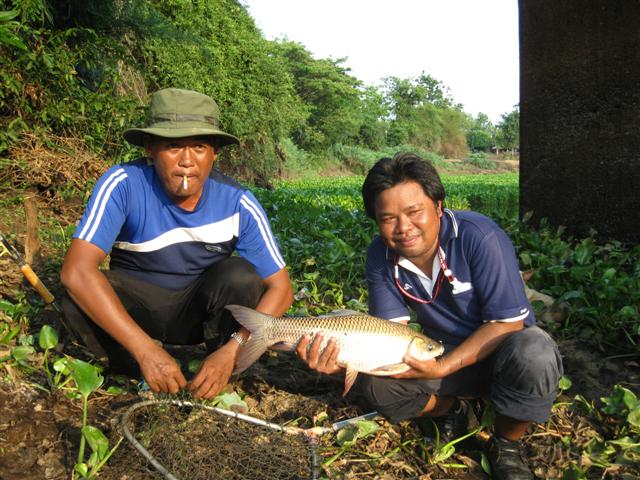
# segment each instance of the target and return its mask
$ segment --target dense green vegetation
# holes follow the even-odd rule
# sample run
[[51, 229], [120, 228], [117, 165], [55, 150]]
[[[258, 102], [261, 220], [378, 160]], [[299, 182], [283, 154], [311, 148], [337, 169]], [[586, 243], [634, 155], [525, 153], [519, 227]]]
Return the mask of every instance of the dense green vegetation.
[[[511, 118], [517, 111], [505, 114], [501, 123], [495, 127], [483, 113], [474, 119], [457, 104], [443, 83], [425, 73], [415, 78], [388, 77], [380, 86], [365, 85], [351, 74], [343, 59], [316, 59], [303, 45], [288, 40], [266, 41], [239, 0], [107, 0], [93, 1], [3, 0], [0, 4], [0, 156], [11, 156], [10, 148], [20, 142], [23, 134], [32, 132], [85, 139], [88, 149], [112, 162], [128, 159], [136, 153], [119, 137], [124, 127], [143, 122], [143, 108], [152, 92], [168, 86], [198, 90], [213, 96], [221, 107], [223, 127], [243, 139], [242, 146], [227, 153], [222, 162], [226, 170], [251, 180], [283, 175], [289, 168], [291, 146], [312, 159], [317, 169], [327, 162], [358, 173], [368, 165], [360, 159], [369, 153], [404, 146], [426, 150], [445, 157], [463, 158], [469, 151], [516, 148]], [[358, 157], [342, 157], [339, 150], [358, 148]]]

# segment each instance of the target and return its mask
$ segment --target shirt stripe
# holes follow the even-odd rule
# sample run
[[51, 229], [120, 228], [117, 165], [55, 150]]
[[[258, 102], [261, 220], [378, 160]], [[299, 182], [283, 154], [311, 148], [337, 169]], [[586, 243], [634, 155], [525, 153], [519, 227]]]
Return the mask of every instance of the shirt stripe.
[[410, 316], [406, 315], [408, 316], [395, 317], [387, 320], [396, 323], [405, 322], [409, 322], [410, 320]]
[[230, 241], [234, 236], [237, 237], [239, 233], [239, 212], [232, 216], [218, 222], [192, 228], [177, 228], [170, 230], [155, 238], [145, 242], [140, 243], [120, 242], [115, 242], [114, 246], [123, 250], [139, 252], [149, 252], [156, 251], [175, 244], [186, 242], [200, 242], [212, 244], [226, 242]]
[[104, 211], [109, 200], [111, 194], [114, 188], [122, 181], [127, 177], [127, 173], [121, 173], [123, 174], [115, 178], [109, 187], [106, 191], [104, 196], [100, 204], [94, 223], [85, 240], [90, 242], [98, 227], [102, 218]]
[[[247, 196], [243, 195], [241, 198], [241, 203], [247, 208], [252, 208], [256, 220], [264, 229], [263, 236], [263, 240], [271, 246], [275, 255], [274, 260], [277, 264], [279, 260], [283, 267], [285, 263], [284, 260], [280, 254], [274, 238], [273, 238], [268, 221], [263, 214], [260, 208]], [[246, 202], [244, 204], [242, 200]]]
[[451, 217], [451, 219], [454, 231], [454, 236], [457, 237], [458, 235], [458, 224], [454, 214], [450, 209], [445, 208], [444, 211], [446, 213]]
[[504, 319], [483, 321], [485, 323], [507, 323], [516, 322], [524, 319], [529, 315], [529, 311], [527, 308], [526, 312], [518, 316]]
[[285, 265], [284, 261], [280, 255], [274, 241], [267, 223], [260, 211], [244, 194], [241, 198], [240, 203], [249, 211], [256, 221], [258, 225], [264, 241], [275, 263], [282, 269]]
[[77, 237], [84, 240], [84, 236], [86, 232], [90, 227], [93, 219], [95, 215], [105, 189], [107, 189], [114, 178], [125, 172], [123, 168], [119, 168], [108, 177], [99, 190], [87, 221], [83, 229]]

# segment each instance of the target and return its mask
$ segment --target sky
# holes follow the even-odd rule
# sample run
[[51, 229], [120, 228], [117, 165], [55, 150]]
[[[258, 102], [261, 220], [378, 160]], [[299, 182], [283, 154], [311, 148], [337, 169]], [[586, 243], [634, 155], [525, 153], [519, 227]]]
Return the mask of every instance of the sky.
[[423, 72], [439, 80], [447, 87], [455, 102], [463, 104], [464, 111], [475, 116], [480, 112], [486, 113], [494, 123], [499, 122], [501, 114], [510, 112], [519, 101], [518, 0], [241, 0], [267, 39], [285, 38], [302, 44], [317, 58], [347, 59], [343, 65], [351, 69], [350, 74], [367, 84], [379, 86], [383, 77], [415, 78]]

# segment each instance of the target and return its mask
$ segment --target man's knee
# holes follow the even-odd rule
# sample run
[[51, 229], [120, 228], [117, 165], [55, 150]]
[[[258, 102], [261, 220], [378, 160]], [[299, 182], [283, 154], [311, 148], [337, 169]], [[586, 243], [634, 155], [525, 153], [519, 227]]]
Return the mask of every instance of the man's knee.
[[212, 266], [204, 275], [197, 287], [194, 299], [197, 309], [211, 313], [218, 310], [228, 304], [238, 304], [252, 308], [257, 305], [264, 291], [263, 281], [251, 263], [240, 257], [230, 257]]
[[497, 353], [494, 372], [499, 373], [502, 381], [506, 381], [514, 388], [518, 390], [533, 388], [537, 393], [542, 394], [550, 393], [555, 391], [563, 371], [561, 358], [556, 344], [548, 334], [538, 327], [530, 327], [519, 332], [507, 340]]
[[530, 327], [509, 338], [495, 353], [493, 376], [490, 396], [498, 413], [520, 420], [543, 422], [548, 418], [553, 402], [556, 398], [559, 379], [563, 372], [561, 357], [555, 343], [548, 334], [537, 327]]
[[415, 382], [391, 378], [360, 374], [354, 387], [355, 392], [364, 399], [369, 407], [377, 411], [392, 423], [396, 423], [419, 415], [427, 402], [429, 395], [416, 388]]
[[262, 291], [262, 280], [251, 263], [240, 257], [231, 257], [224, 261], [224, 270], [225, 282], [230, 289], [250, 289], [258, 291]]

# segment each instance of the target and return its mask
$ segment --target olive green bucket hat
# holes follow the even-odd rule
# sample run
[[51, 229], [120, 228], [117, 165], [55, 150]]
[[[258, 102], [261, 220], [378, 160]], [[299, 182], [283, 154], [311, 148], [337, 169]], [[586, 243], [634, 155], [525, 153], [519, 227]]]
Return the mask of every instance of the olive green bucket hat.
[[148, 134], [166, 138], [181, 138], [195, 136], [211, 136], [216, 138], [218, 147], [233, 144], [238, 144], [240, 139], [219, 129], [219, 107], [211, 97], [198, 92], [172, 88], [156, 91], [152, 96], [147, 119], [147, 126], [143, 128], [133, 128], [126, 130], [123, 134], [124, 139], [135, 146], [144, 146], [144, 135]]

